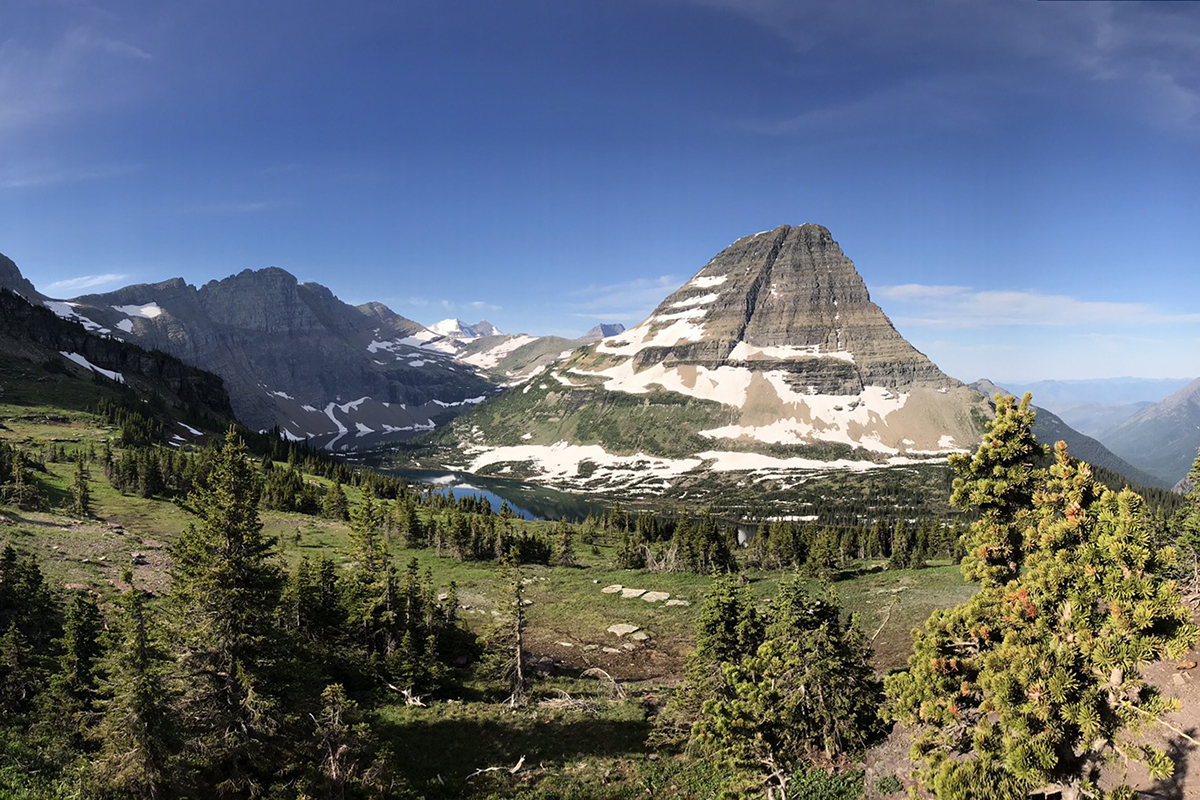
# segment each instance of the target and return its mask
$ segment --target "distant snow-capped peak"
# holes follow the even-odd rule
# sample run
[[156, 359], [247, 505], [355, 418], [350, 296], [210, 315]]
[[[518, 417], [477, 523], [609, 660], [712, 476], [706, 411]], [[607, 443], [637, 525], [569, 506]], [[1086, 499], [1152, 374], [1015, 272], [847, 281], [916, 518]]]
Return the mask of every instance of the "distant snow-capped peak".
[[457, 339], [473, 339], [485, 336], [493, 336], [502, 335], [501, 331], [485, 320], [472, 324], [467, 324], [456, 318], [449, 318], [429, 326], [429, 330], [440, 335]]

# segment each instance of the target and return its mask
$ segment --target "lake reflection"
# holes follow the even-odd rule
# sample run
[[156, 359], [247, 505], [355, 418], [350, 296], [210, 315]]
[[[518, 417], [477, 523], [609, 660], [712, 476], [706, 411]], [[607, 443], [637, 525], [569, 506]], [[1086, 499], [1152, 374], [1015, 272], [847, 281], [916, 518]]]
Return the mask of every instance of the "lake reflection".
[[555, 520], [564, 519], [571, 522], [580, 522], [590, 514], [600, 515], [605, 512], [606, 506], [588, 498], [518, 481], [478, 477], [471, 474], [432, 470], [406, 469], [382, 470], [417, 484], [428, 484], [431, 491], [450, 495], [456, 498], [477, 497], [486, 500], [497, 513], [505, 501], [520, 518], [535, 520]]

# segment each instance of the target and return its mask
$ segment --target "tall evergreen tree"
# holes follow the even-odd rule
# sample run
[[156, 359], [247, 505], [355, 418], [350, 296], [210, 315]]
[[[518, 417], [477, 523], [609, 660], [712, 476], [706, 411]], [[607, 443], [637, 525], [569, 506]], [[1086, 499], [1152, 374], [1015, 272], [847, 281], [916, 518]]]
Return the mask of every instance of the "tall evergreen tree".
[[48, 690], [41, 698], [42, 712], [40, 716], [60, 749], [71, 751], [81, 749], [90, 729], [95, 723], [99, 684], [99, 662], [103, 652], [101, 638], [104, 622], [94, 598], [76, 591], [69, 602], [65, 616], [63, 635], [58, 644], [62, 652], [57, 672], [51, 677]]
[[1199, 454], [1187, 476], [1191, 486], [1184, 505], [1179, 511], [1172, 523], [1174, 543], [1180, 554], [1183, 568], [1183, 578], [1194, 589], [1200, 589], [1200, 456]]
[[764, 623], [756, 608], [748, 586], [740, 585], [732, 575], [725, 573], [715, 576], [700, 608], [695, 631], [695, 646], [687, 661], [684, 682], [676, 691], [667, 708], [655, 722], [661, 736], [672, 742], [684, 741], [690, 736], [692, 727], [698, 719], [705, 702], [726, 689], [726, 666], [738, 663], [757, 649], [762, 640]]
[[[96, 734], [100, 744], [90, 771], [89, 782], [96, 794], [105, 797], [139, 798], [153, 800], [166, 797], [173, 783], [170, 771], [170, 760], [179, 743], [170, 704], [172, 699], [165, 680], [167, 658], [156, 645], [150, 633], [150, 621], [143, 593], [132, 586], [119, 598], [113, 645], [108, 659], [103, 716]], [[133, 576], [127, 575], [130, 584]]]
[[230, 796], [256, 791], [275, 766], [274, 738], [281, 724], [280, 694], [285, 652], [277, 632], [276, 617], [284, 577], [273, 557], [273, 541], [263, 536], [258, 512], [259, 484], [242, 442], [232, 428], [215, 458], [207, 485], [198, 489], [191, 503], [200, 516], [200, 525], [189, 527], [171, 551], [174, 560], [170, 603], [180, 655], [178, 663], [183, 690], [181, 708], [189, 742], [188, 756], [197, 769], [198, 791]]
[[1031, 395], [1027, 392], [1018, 405], [1011, 396], [1000, 394], [995, 395], [996, 412], [981, 445], [974, 454], [959, 453], [949, 456], [949, 465], [956, 474], [950, 501], [956, 508], [976, 508], [980, 517], [971, 527], [962, 566], [964, 576], [985, 586], [1002, 585], [1018, 574], [1023, 552], [1023, 531], [1032, 509], [1033, 492], [1046, 474], [1041, 465], [1048, 448], [1038, 442], [1033, 433], [1035, 413], [1031, 405]]
[[725, 686], [708, 699], [692, 734], [702, 749], [728, 756], [738, 767], [762, 774], [769, 797], [787, 798], [789, 778], [808, 760], [831, 763], [844, 754], [861, 752], [882, 734], [882, 723], [876, 715], [883, 689], [868, 663], [869, 651], [854, 621], [844, 622], [836, 602], [812, 598], [795, 580], [782, 585], [769, 611], [769, 621], [761, 644], [746, 658], [725, 665]]
[[322, 515], [327, 518], [343, 521], [349, 521], [349, 504], [340, 480], [331, 486], [324, 496], [322, 506]]

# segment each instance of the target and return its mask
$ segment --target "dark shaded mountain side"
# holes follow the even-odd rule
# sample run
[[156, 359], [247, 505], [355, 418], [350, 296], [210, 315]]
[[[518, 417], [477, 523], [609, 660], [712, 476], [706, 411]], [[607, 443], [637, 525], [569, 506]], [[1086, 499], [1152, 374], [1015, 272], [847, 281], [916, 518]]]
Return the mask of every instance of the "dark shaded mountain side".
[[[21, 297], [7, 290], [0, 290], [0, 349], [9, 356], [39, 365], [50, 366], [53, 373], [86, 374], [87, 370], [61, 353], [75, 354], [98, 368], [120, 374], [129, 389], [158, 397], [180, 410], [190, 409], [211, 417], [211, 422], [221, 425], [233, 422], [233, 411], [221, 379], [212, 373], [187, 365], [180, 359], [159, 351], [153, 351], [119, 340], [97, 336], [86, 331], [82, 325], [60, 318], [44, 307], [31, 305]], [[110, 384], [116, 392], [122, 391], [118, 382], [94, 373], [100, 385]], [[8, 402], [22, 402], [6, 390]], [[61, 402], [70, 403], [71, 397], [64, 397]]]
[[33, 284], [24, 277], [15, 263], [10, 259], [0, 253], [0, 289], [7, 289], [19, 294], [31, 302], [41, 302], [46, 298], [37, 291]]

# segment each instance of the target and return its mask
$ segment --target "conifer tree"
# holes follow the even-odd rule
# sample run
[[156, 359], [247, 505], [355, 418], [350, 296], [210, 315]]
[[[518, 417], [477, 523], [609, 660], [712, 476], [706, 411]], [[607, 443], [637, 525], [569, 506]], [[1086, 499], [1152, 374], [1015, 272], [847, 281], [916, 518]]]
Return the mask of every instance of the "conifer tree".
[[80, 592], [75, 592], [69, 602], [65, 616], [63, 635], [59, 643], [62, 654], [57, 672], [51, 677], [48, 690], [42, 697], [42, 719], [60, 747], [68, 751], [81, 749], [89, 730], [94, 723], [99, 683], [99, 663], [103, 650], [101, 643], [103, 619], [94, 599]]
[[1195, 590], [1200, 590], [1200, 456], [1199, 454], [1187, 476], [1191, 486], [1184, 505], [1179, 511], [1173, 521], [1174, 543], [1180, 554], [1183, 570], [1183, 579]]
[[415, 501], [410, 494], [405, 493], [401, 499], [393, 506], [394, 526], [399, 533], [405, 546], [411, 548], [418, 548], [428, 546], [428, 532], [417, 514]]
[[905, 520], [897, 520], [893, 531], [891, 553], [887, 566], [888, 569], [907, 569], [919, 566], [916, 540]]
[[361, 501], [350, 513], [350, 522], [352, 531], [358, 536], [382, 540], [379, 536], [387, 511], [386, 507], [380, 504], [373, 488], [367, 486], [362, 489]]
[[554, 553], [554, 564], [563, 567], [574, 567], [578, 565], [574, 549], [573, 540], [574, 533], [570, 525], [564, 521], [560, 521], [557, 532], [558, 536]]
[[20, 557], [10, 544], [0, 551], [0, 632], [0, 695], [0, 711], [15, 715], [28, 710], [53, 669], [54, 643], [61, 633], [61, 615], [57, 602], [46, 583], [36, 560], [32, 556]]
[[999, 401], [993, 430], [972, 459], [952, 457], [960, 476], [954, 487], [956, 502], [978, 504], [980, 514], [964, 564], [964, 573], [982, 582], [980, 593], [955, 609], [935, 612], [916, 634], [908, 670], [888, 677], [886, 715], [917, 729], [911, 756], [921, 763], [920, 778], [939, 798], [1020, 797], [1045, 787], [1069, 800], [1095, 795], [1099, 764], [1110, 755], [1143, 760], [1157, 777], [1169, 774], [1172, 764], [1162, 753], [1131, 738], [1170, 707], [1139, 675], [1140, 666], [1163, 657], [1177, 658], [1195, 642], [1198, 633], [1173, 584], [1162, 576], [1173, 560], [1173, 551], [1155, 547], [1154, 527], [1139, 496], [1130, 491], [1113, 492], [1096, 481], [1089, 466], [1071, 459], [1060, 441], [1049, 474], [1036, 465], [1043, 451], [1028, 429], [1032, 419], [1027, 396], [1019, 407]]
[[1000, 394], [995, 395], [996, 412], [981, 445], [974, 454], [959, 453], [949, 456], [949, 465], [957, 475], [953, 482], [950, 504], [963, 509], [978, 509], [979, 518], [971, 527], [962, 564], [964, 576], [985, 586], [1002, 585], [1017, 575], [1022, 557], [1022, 533], [1032, 509], [1032, 494], [1044, 477], [1045, 471], [1040, 465], [1047, 452], [1046, 446], [1038, 443], [1032, 431], [1035, 413], [1031, 406], [1031, 395], [1027, 392], [1017, 406], [1011, 396]]
[[170, 551], [174, 559], [170, 604], [180, 656], [178, 664], [183, 692], [181, 703], [189, 745], [188, 759], [197, 767], [197, 790], [229, 795], [254, 791], [274, 765], [273, 738], [283, 717], [279, 704], [286, 654], [277, 632], [276, 619], [283, 581], [282, 572], [274, 560], [273, 541], [263, 536], [258, 512], [259, 484], [242, 442], [232, 428], [215, 458], [207, 485], [199, 488], [190, 502], [200, 516], [199, 526], [190, 526]]
[[170, 707], [171, 697], [165, 681], [166, 657], [154, 643], [150, 633], [150, 622], [143, 593], [132, 586], [132, 575], [126, 573], [126, 582], [131, 584], [119, 599], [113, 647], [108, 658], [103, 717], [96, 733], [101, 748], [93, 761], [89, 782], [99, 796], [125, 797], [155, 800], [166, 796], [173, 782], [169, 770], [170, 760], [179, 743]]
[[500, 636], [502, 670], [511, 692], [506, 702], [511, 708], [525, 705], [531, 683], [531, 677], [526, 661], [527, 654], [524, 645], [526, 622], [525, 608], [527, 601], [524, 596], [524, 576], [515, 552], [504, 558], [505, 599], [512, 611], [503, 624], [508, 630]]
[[829, 528], [822, 528], [815, 536], [811, 543], [807, 548], [807, 556], [805, 567], [809, 573], [825, 578], [841, 566], [841, 550], [836, 532]]
[[28, 639], [15, 623], [11, 623], [0, 639], [0, 710], [6, 718], [13, 719], [29, 709], [40, 688], [44, 674], [44, 670]]
[[340, 481], [334, 483], [326, 493], [322, 505], [322, 515], [327, 518], [343, 521], [349, 521], [349, 503]]
[[756, 609], [748, 586], [740, 585], [732, 575], [723, 573], [715, 576], [700, 608], [695, 631], [695, 646], [687, 661], [684, 682], [676, 691], [667, 708], [655, 722], [659, 732], [667, 741], [678, 742], [688, 738], [705, 702], [726, 687], [725, 665], [738, 663], [756, 650], [761, 643], [763, 634], [763, 621]]
[[331, 684], [322, 692], [320, 712], [314, 716], [315, 726], [312, 745], [321, 787], [320, 796], [328, 798], [340, 798], [359, 795], [351, 793], [357, 790], [367, 790], [376, 796], [385, 784], [386, 772], [384, 759], [376, 757], [377, 745], [355, 702], [348, 697], [341, 684]]
[[815, 757], [828, 764], [845, 753], [859, 753], [882, 734], [882, 724], [876, 715], [883, 689], [869, 665], [869, 651], [854, 621], [843, 622], [836, 602], [813, 598], [794, 580], [782, 585], [771, 607], [762, 643], [746, 658], [725, 665], [725, 686], [707, 701], [692, 734], [702, 749], [725, 755], [743, 769], [763, 772], [768, 795], [786, 799], [788, 781], [797, 768]]
[[79, 454], [77, 460], [71, 488], [71, 512], [81, 516], [89, 516], [91, 512], [91, 497], [89, 485], [90, 476], [89, 471], [83, 455]]

